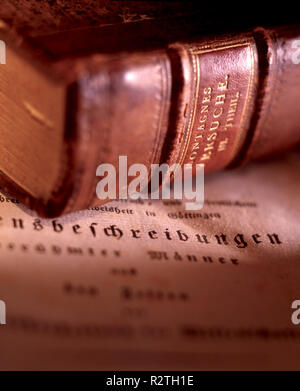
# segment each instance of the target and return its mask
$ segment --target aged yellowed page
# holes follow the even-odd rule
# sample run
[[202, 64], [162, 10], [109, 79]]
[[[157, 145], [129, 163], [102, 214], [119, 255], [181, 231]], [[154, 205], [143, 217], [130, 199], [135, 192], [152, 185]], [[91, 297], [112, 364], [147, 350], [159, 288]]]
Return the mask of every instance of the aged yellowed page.
[[186, 212], [178, 201], [113, 202], [101, 208], [81, 212], [54, 220], [42, 220], [5, 195], [0, 198], [0, 299], [6, 303], [6, 325], [0, 325], [0, 369], [296, 369], [300, 369], [300, 326], [292, 323], [292, 302], [300, 298], [300, 154], [294, 152], [279, 159], [253, 164], [240, 169], [207, 176], [205, 182], [205, 207], [198, 212]]

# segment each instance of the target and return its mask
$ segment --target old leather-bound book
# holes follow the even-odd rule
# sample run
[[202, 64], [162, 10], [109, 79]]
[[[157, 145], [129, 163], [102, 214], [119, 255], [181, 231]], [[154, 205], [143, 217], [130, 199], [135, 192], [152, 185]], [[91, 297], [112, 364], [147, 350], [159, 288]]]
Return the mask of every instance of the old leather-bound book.
[[[5, 64], [0, 65], [0, 184], [3, 189], [43, 216], [53, 216], [84, 208], [99, 202], [95, 193], [97, 180], [96, 169], [100, 163], [111, 163], [117, 167], [119, 156], [128, 156], [128, 164], [139, 163], [149, 166], [153, 163], [205, 163], [205, 173], [237, 165], [247, 160], [262, 157], [288, 148], [300, 142], [300, 26], [296, 25], [270, 28], [257, 27], [240, 33], [205, 35], [202, 31], [196, 34], [195, 28], [176, 30], [175, 16], [170, 16], [169, 30], [147, 9], [135, 8], [136, 13], [110, 13], [109, 2], [102, 2], [101, 14], [102, 26], [91, 22], [96, 13], [85, 8], [86, 22], [74, 25], [72, 18], [59, 19], [63, 7], [51, 9], [51, 5], [38, 7], [39, 2], [16, 1], [14, 7], [11, 1], [6, 0], [1, 12], [0, 36], [2, 52], [6, 47]], [[70, 16], [81, 12], [74, 6], [65, 11]], [[28, 3], [37, 5], [33, 12]]]

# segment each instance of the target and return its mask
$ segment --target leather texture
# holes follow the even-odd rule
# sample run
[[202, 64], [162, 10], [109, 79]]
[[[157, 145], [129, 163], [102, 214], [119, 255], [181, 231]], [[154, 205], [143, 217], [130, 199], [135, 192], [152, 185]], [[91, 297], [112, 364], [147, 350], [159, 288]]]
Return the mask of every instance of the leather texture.
[[252, 127], [249, 132], [253, 137], [244, 156], [240, 157], [249, 160], [259, 158], [275, 153], [283, 152], [285, 150], [300, 142], [300, 113], [299, 109], [300, 95], [300, 30], [299, 25], [267, 30], [260, 28], [255, 30], [254, 35], [257, 39], [258, 47], [261, 57], [261, 72], [263, 72], [263, 76], [260, 82], [257, 102], [253, 116]]
[[[300, 97], [300, 66], [292, 62], [295, 55], [294, 42], [299, 40], [299, 26], [270, 29], [258, 28], [249, 33], [172, 44], [164, 51], [119, 56], [112, 61], [108, 58], [95, 69], [88, 81], [81, 81], [81, 107], [76, 114], [90, 130], [81, 129], [79, 133], [92, 132], [95, 143], [89, 142], [85, 149], [94, 157], [92, 168], [84, 172], [84, 182], [91, 175], [90, 182], [85, 182], [85, 189], [95, 189], [97, 180], [94, 176], [96, 166], [103, 162], [111, 163], [118, 167], [118, 155], [128, 155], [128, 164], [143, 163], [149, 168], [151, 163], [204, 163], [206, 173], [243, 163], [248, 160], [259, 158], [284, 150], [300, 142], [300, 114], [298, 108]], [[95, 197], [91, 200], [89, 190], [85, 196], [77, 196], [82, 202], [76, 209], [101, 202]], [[95, 150], [90, 146], [95, 144]]]
[[[29, 40], [22, 40], [16, 31], [11, 29], [7, 42], [54, 79], [65, 84], [67, 89], [65, 144], [65, 166], [61, 168], [67, 174], [61, 186], [55, 190], [46, 204], [32, 198], [25, 190], [17, 186], [8, 178], [1, 179], [5, 189], [42, 215], [53, 216], [101, 203], [96, 197], [96, 167], [102, 163], [110, 163], [118, 167], [118, 156], [128, 156], [128, 164], [141, 163], [148, 167], [153, 163], [204, 163], [206, 173], [232, 166], [286, 149], [300, 142], [300, 65], [293, 61], [300, 36], [300, 26], [296, 25], [269, 29], [258, 28], [244, 33], [200, 38], [190, 40], [163, 42], [160, 49], [131, 50], [105, 54], [97, 52], [79, 55], [69, 50], [67, 56], [63, 56], [64, 41], [58, 56], [54, 56], [48, 51], [50, 42], [58, 43], [56, 35], [31, 36]], [[91, 37], [92, 30], [87, 30], [87, 36]]]
[[[100, 163], [111, 164], [118, 169], [119, 163], [119, 156], [127, 156], [127, 167], [135, 163], [144, 164], [149, 170], [151, 164], [159, 162], [164, 141], [166, 137], [169, 119], [171, 95], [171, 77], [170, 62], [165, 52], [156, 51], [151, 53], [124, 55], [119, 56], [112, 60], [110, 58], [90, 59], [84, 67], [86, 76], [80, 79], [78, 85], [78, 104], [74, 114], [77, 127], [76, 132], [79, 136], [80, 153], [76, 153], [76, 171], [80, 174], [74, 179], [78, 193], [73, 195], [74, 204], [68, 204], [69, 210], [80, 209], [92, 204], [99, 204], [99, 199], [95, 197], [96, 183], [100, 180], [96, 175], [96, 169]], [[117, 194], [119, 194], [119, 189], [117, 185]]]
[[172, 45], [172, 49], [176, 51], [180, 62], [183, 79], [180, 103], [178, 108], [176, 134], [169, 161], [173, 163], [186, 164], [195, 164], [200, 163], [205, 164], [206, 173], [226, 167], [236, 155], [245, 138], [246, 133], [253, 110], [258, 77], [258, 61], [255, 41], [252, 36], [246, 34], [241, 36], [219, 38], [218, 40], [204, 40], [193, 43]]

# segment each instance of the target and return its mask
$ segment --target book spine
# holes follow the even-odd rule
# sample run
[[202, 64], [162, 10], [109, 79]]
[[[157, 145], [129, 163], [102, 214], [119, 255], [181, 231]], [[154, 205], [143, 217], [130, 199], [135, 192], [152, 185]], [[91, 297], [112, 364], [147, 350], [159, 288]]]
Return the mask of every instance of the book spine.
[[175, 132], [168, 157], [169, 163], [204, 163], [206, 173], [239, 164], [244, 161], [262, 157], [288, 148], [300, 142], [300, 115], [299, 111], [300, 91], [300, 26], [270, 30], [258, 28], [251, 33], [237, 37], [190, 44], [176, 44], [170, 47], [172, 62], [180, 61], [182, 77]]
[[300, 25], [288, 26], [270, 30], [259, 28], [254, 31], [260, 57], [259, 66], [260, 75], [255, 108], [252, 114], [250, 129], [248, 129], [246, 142], [238, 157], [241, 161], [245, 161], [264, 157], [274, 153], [279, 153], [292, 147], [300, 143], [300, 65]]
[[208, 42], [188, 44], [178, 44], [171, 46], [173, 61], [176, 61], [175, 50], [181, 63], [182, 75], [182, 89], [179, 101], [176, 129], [176, 136], [174, 140], [169, 158], [169, 163], [188, 164], [201, 163], [205, 164], [205, 171], [210, 172], [218, 170], [227, 166], [232, 162], [244, 142], [254, 108], [255, 97], [258, 80], [258, 55], [255, 40], [250, 34], [245, 36]]
[[[288, 148], [300, 142], [300, 113], [298, 108], [300, 99], [300, 26], [269, 29], [258, 28], [253, 31], [235, 36], [172, 44], [166, 50], [117, 56], [98, 63], [90, 59], [90, 73], [85, 65], [86, 77], [80, 81], [78, 89], [77, 122], [82, 127], [77, 129], [78, 135], [85, 135], [86, 146], [79, 171], [85, 174], [76, 178], [78, 193], [73, 197], [72, 210], [101, 203], [94, 193], [98, 179], [95, 175], [97, 165], [104, 162], [118, 166], [118, 158], [122, 155], [128, 156], [128, 164], [141, 163], [148, 167], [154, 163], [204, 164], [206, 173], [241, 164], [245, 161], [271, 154]], [[89, 155], [89, 165], [85, 164], [87, 150]]]

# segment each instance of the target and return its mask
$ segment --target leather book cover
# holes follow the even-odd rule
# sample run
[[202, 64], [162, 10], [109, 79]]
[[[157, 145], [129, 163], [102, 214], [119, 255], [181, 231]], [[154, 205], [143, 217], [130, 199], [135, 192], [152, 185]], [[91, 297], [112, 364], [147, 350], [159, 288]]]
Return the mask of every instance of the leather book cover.
[[[8, 134], [3, 136], [3, 160], [0, 164], [2, 188], [42, 215], [53, 216], [81, 209], [100, 203], [95, 194], [97, 178], [95, 174], [97, 166], [101, 163], [117, 164], [119, 156], [128, 156], [128, 164], [139, 163], [149, 166], [155, 163], [204, 163], [206, 173], [237, 165], [244, 161], [265, 156], [288, 148], [300, 142], [299, 115], [298, 111], [300, 68], [297, 64], [300, 33], [299, 25], [269, 28], [255, 27], [239, 33], [205, 35], [200, 28], [197, 35], [193, 22], [190, 30], [172, 27], [178, 24], [178, 16], [187, 21], [188, 7], [157, 4], [154, 8], [147, 3], [139, 5], [134, 16], [130, 15], [130, 8], [120, 9], [118, 3], [103, 2], [96, 12], [85, 4], [85, 8], [71, 7], [65, 1], [59, 6], [47, 8], [47, 2], [34, 2], [35, 8], [25, 6], [27, 2], [7, 3], [1, 11], [0, 39], [7, 45], [7, 64], [1, 68], [4, 80], [9, 77], [19, 84], [10, 101], [20, 100], [17, 108], [8, 112]], [[19, 129], [13, 120], [16, 113], [23, 113], [24, 141], [17, 149], [15, 141], [6, 141]], [[173, 13], [168, 13], [170, 32], [162, 35], [161, 15], [169, 6]], [[156, 39], [160, 35], [164, 37], [159, 46]], [[144, 40], [133, 40], [139, 33]], [[33, 10], [39, 17], [31, 20]], [[10, 59], [16, 66], [10, 70]], [[5, 101], [2, 105], [11, 106]]]

